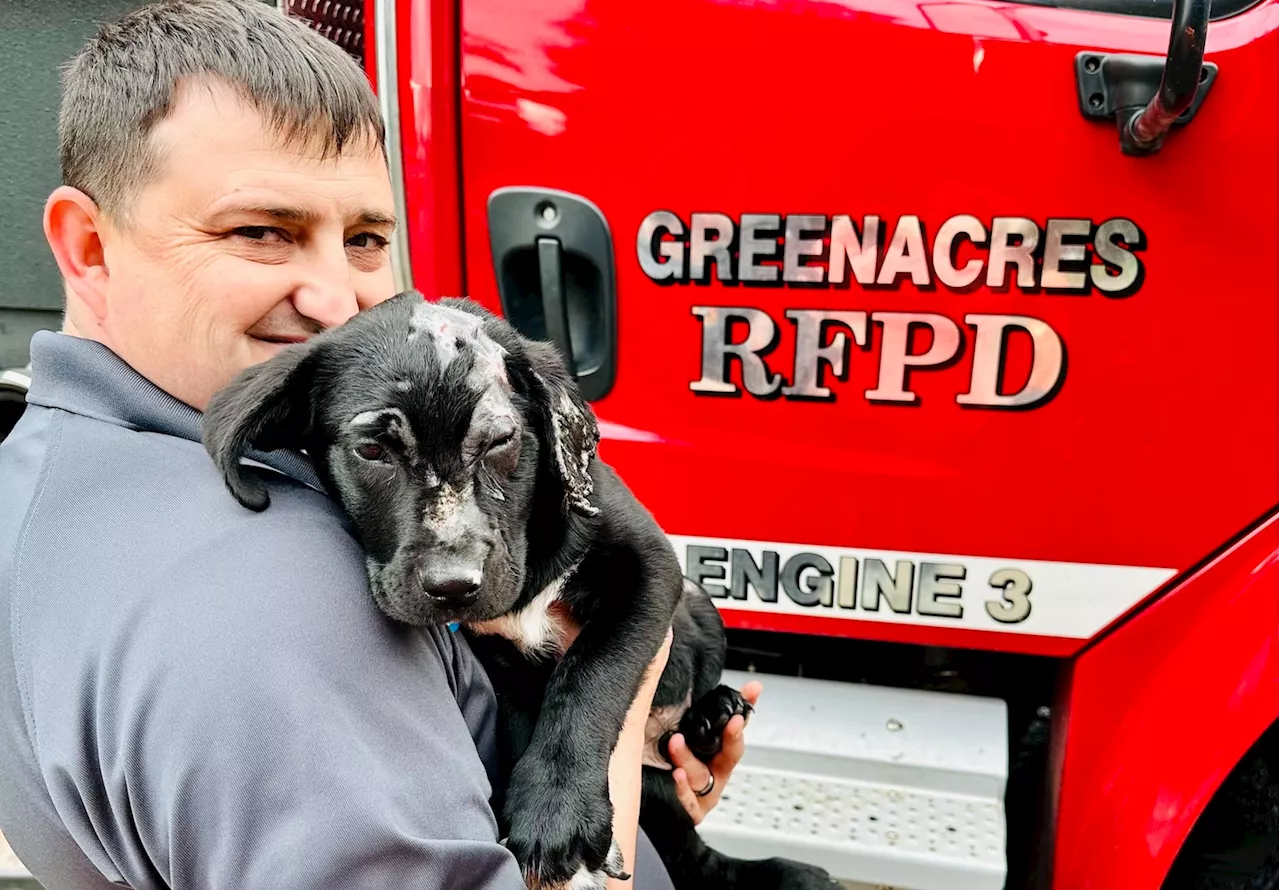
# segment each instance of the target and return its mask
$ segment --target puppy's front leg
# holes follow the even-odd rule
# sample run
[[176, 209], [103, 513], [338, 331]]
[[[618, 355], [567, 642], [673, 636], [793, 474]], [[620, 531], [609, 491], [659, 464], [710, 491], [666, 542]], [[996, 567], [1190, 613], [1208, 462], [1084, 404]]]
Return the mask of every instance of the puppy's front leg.
[[646, 669], [661, 645], [681, 590], [679, 567], [673, 558], [637, 567], [638, 559], [600, 554], [581, 565], [574, 581], [592, 592], [590, 613], [585, 616], [579, 635], [551, 676], [532, 742], [511, 776], [505, 808], [510, 830], [508, 845], [521, 864], [530, 887], [604, 887], [606, 876], [623, 877], [626, 869], [612, 835], [613, 810], [608, 791], [608, 762]]

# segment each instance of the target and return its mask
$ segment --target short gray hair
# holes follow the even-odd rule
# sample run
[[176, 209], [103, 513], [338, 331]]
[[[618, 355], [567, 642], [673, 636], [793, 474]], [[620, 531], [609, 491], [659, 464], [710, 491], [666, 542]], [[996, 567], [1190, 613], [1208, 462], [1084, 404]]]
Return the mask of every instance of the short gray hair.
[[348, 144], [362, 143], [385, 152], [383, 123], [377, 102], [366, 75], [352, 57], [301, 22], [258, 0], [160, 0], [103, 27], [63, 69], [63, 93], [59, 118], [59, 147], [63, 182], [88, 194], [110, 218], [125, 221], [131, 200], [156, 176], [161, 161], [149, 139], [153, 128], [170, 114], [178, 87], [186, 80], [222, 81], [256, 109], [284, 141], [318, 149], [322, 157], [337, 156]]

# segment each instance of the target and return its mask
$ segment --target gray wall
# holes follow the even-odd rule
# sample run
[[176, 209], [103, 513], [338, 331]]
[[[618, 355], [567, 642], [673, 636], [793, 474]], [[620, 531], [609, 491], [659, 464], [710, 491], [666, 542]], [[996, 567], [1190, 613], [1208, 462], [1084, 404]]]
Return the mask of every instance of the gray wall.
[[41, 216], [45, 198], [59, 182], [56, 140], [56, 117], [59, 95], [59, 68], [93, 32], [100, 21], [112, 19], [145, 4], [140, 0], [0, 0], [0, 244], [5, 248], [0, 261], [0, 369], [24, 365], [28, 359], [28, 345], [33, 332], [42, 328], [56, 329], [61, 323], [62, 291], [57, 271], [43, 236]]
[[0, 368], [26, 364], [29, 340], [34, 330], [60, 326], [61, 284], [42, 232], [41, 214], [45, 198], [58, 183], [56, 120], [59, 91], [59, 68], [94, 30], [96, 23], [143, 4], [131, 0], [0, 0], [0, 95], [0, 242], [5, 248], [4, 260], [0, 260]]

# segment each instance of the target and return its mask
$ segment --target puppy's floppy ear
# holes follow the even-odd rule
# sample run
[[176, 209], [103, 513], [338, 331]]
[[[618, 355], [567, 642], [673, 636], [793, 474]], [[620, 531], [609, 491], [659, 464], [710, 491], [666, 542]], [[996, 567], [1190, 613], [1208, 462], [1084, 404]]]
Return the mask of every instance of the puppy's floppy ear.
[[202, 419], [202, 439], [207, 451], [222, 474], [229, 490], [239, 503], [253, 511], [265, 510], [270, 501], [266, 486], [240, 463], [241, 457], [251, 449], [269, 451], [285, 447], [301, 447], [310, 422], [310, 395], [309, 390], [312, 348], [310, 343], [289, 346], [268, 361], [253, 366], [243, 371], [213, 397]]
[[600, 435], [594, 414], [583, 398], [556, 348], [548, 343], [521, 338], [522, 351], [529, 364], [530, 395], [537, 406], [542, 439], [551, 449], [551, 466], [563, 486], [565, 507], [588, 516], [595, 515], [600, 511], [589, 502], [594, 486], [589, 467], [595, 456]]

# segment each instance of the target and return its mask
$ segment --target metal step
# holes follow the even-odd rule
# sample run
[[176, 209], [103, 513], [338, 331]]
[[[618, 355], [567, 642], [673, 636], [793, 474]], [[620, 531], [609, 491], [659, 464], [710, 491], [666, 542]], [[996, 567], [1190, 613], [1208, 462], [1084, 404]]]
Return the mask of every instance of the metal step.
[[748, 727], [746, 752], [719, 804], [698, 829], [708, 843], [725, 854], [749, 860], [781, 856], [824, 867], [838, 879], [911, 890], [1001, 890], [1006, 876], [1004, 794], [1007, 776], [1007, 708], [1000, 699], [728, 671], [722, 683], [738, 688], [753, 678], [761, 681], [766, 689]]

